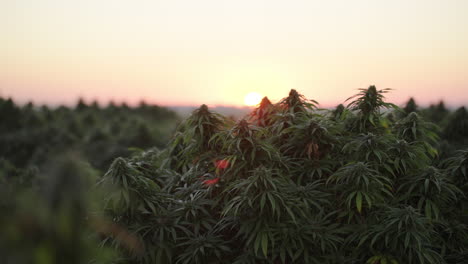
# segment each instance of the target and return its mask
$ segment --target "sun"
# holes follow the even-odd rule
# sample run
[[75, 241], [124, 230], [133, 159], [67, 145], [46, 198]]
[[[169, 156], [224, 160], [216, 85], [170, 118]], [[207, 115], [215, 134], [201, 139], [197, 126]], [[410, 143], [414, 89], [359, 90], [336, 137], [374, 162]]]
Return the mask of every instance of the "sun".
[[259, 93], [255, 92], [249, 92], [244, 98], [244, 104], [248, 106], [253, 106], [257, 105], [261, 102], [262, 98], [262, 97]]

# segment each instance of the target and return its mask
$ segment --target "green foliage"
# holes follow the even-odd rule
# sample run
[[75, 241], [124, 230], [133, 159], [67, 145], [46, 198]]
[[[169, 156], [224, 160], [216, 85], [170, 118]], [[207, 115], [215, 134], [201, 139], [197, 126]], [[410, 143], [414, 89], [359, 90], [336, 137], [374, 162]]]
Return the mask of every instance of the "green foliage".
[[110, 106], [106, 108], [101, 108], [95, 103], [92, 107], [87, 105], [81, 98], [75, 109], [62, 106], [52, 109], [45, 106], [38, 108], [31, 103], [23, 107], [17, 106], [11, 99], [5, 100], [0, 97], [0, 157], [7, 159], [18, 168], [25, 168], [29, 166], [42, 166], [47, 158], [71, 150], [78, 152], [96, 168], [104, 172], [116, 157], [130, 155], [128, 148], [133, 147], [144, 148], [149, 146], [164, 147], [169, 139], [170, 134], [178, 119], [174, 112], [157, 106], [147, 106], [143, 108], [127, 108], [120, 106]]
[[388, 260], [392, 263], [443, 263], [443, 260], [438, 252], [433, 249], [435, 245], [433, 244], [435, 233], [434, 229], [429, 220], [423, 216], [414, 207], [407, 207], [403, 208], [389, 208], [379, 213], [376, 217], [376, 223], [372, 225], [366, 230], [361, 233], [360, 236], [358, 247], [367, 244], [371, 253], [371, 257], [367, 259], [367, 263], [374, 263], [380, 259], [380, 263], [384, 263]]
[[226, 119], [222, 116], [216, 113], [211, 112], [206, 105], [202, 105], [201, 107], [193, 111], [192, 115], [182, 124], [179, 127], [170, 144], [169, 153], [170, 161], [170, 165], [180, 172], [187, 171], [192, 164], [200, 160], [205, 160], [206, 156], [210, 156], [210, 151], [216, 147], [209, 144], [210, 139], [225, 126]]
[[322, 159], [330, 152], [333, 145], [334, 138], [328, 130], [329, 124], [327, 125], [325, 120], [321, 120], [320, 117], [316, 118], [304, 115], [297, 118], [295, 124], [281, 131], [281, 135], [285, 136], [288, 139], [282, 147], [282, 152], [289, 153], [294, 157], [300, 157], [314, 160], [318, 160]]
[[108, 234], [104, 227], [111, 222], [99, 212], [100, 204], [100, 193], [95, 191], [91, 195], [89, 191], [98, 174], [94, 170], [74, 155], [69, 155], [48, 161], [48, 171], [38, 175], [27, 171], [17, 173], [23, 174], [15, 177], [34, 178], [34, 184], [25, 182], [16, 183], [7, 179], [14, 176], [11, 171], [0, 171], [0, 180], [1, 184], [0, 191], [0, 208], [1, 212], [0, 219], [0, 262], [8, 264], [36, 263], [34, 264], [85, 263], [95, 262], [104, 263], [110, 263], [118, 255], [107, 247], [99, 247], [99, 233]]
[[[84, 166], [67, 166], [57, 171], [51, 171], [47, 180], [37, 177], [37, 168], [22, 169], [9, 157], [0, 159], [0, 206], [7, 214], [0, 216], [0, 226], [7, 236], [0, 237], [0, 252], [6, 263], [152, 263], [272, 263], [462, 263], [468, 258], [467, 174], [468, 150], [462, 150], [444, 160], [437, 150], [441, 146], [438, 127], [424, 119], [428, 111], [422, 109], [416, 113], [416, 106], [410, 101], [404, 115], [395, 105], [386, 102], [384, 96], [388, 89], [378, 90], [372, 85], [351, 98], [347, 107], [341, 105], [332, 111], [319, 109], [317, 101], [309, 100], [294, 90], [274, 105], [265, 97], [259, 106], [243, 119], [233, 122], [203, 105], [179, 126], [166, 148], [158, 150], [151, 141], [159, 137], [144, 118], [133, 118], [128, 112], [136, 111], [140, 116], [147, 116], [152, 108], [143, 102], [135, 109], [110, 103], [103, 116], [92, 114], [100, 107], [80, 101], [75, 112], [67, 108], [34, 110], [29, 107], [19, 110], [31, 116], [31, 124], [44, 122], [42, 133], [50, 133], [58, 145], [81, 144], [82, 137], [86, 140], [89, 155], [103, 156], [111, 147], [106, 144], [118, 134], [118, 144], [144, 147], [151, 143], [153, 147], [144, 151], [135, 149], [132, 157], [115, 159], [106, 173], [98, 179], [85, 177], [80, 174]], [[35, 148], [35, 144], [23, 137], [7, 150]], [[31, 240], [27, 242], [29, 230], [21, 224], [29, 219], [38, 227]], [[441, 126], [446, 140], [456, 139], [448, 136], [448, 131], [460, 131], [457, 126]], [[23, 201], [40, 200], [39, 207], [23, 206]], [[47, 150], [35, 151], [35, 157], [47, 156]], [[464, 115], [461, 110], [452, 116], [457, 120]], [[86, 175], [94, 175], [93, 170], [87, 167]], [[442, 103], [437, 109], [441, 114], [445, 109]]]
[[373, 205], [384, 202], [388, 198], [392, 198], [392, 181], [387, 177], [378, 174], [380, 173], [373, 169], [367, 164], [362, 162], [359, 162], [346, 165], [339, 169], [328, 178], [328, 183], [334, 183], [337, 195], [339, 196], [341, 201], [346, 204], [349, 217], [353, 216], [356, 210], [360, 215], [364, 208], [371, 209]]
[[397, 108], [397, 106], [391, 103], [384, 102], [384, 94], [390, 91], [390, 89], [377, 90], [375, 86], [371, 86], [366, 89], [359, 89], [361, 92], [347, 99], [347, 101], [352, 100], [348, 105], [350, 109], [357, 112], [357, 117], [356, 124], [352, 125], [354, 130], [361, 132], [367, 131], [371, 131], [380, 127], [384, 124], [381, 111], [382, 108]]
[[416, 142], [410, 143], [404, 140], [397, 140], [393, 142], [388, 150], [388, 156], [387, 163], [390, 167], [390, 168], [384, 163], [384, 167], [395, 176], [401, 177], [414, 171], [418, 171], [423, 168], [427, 167], [431, 161], [431, 156], [424, 144], [420, 144], [420, 142]]
[[400, 198], [413, 206], [423, 212], [428, 219], [439, 219], [441, 215], [440, 211], [451, 206], [449, 204], [456, 202], [459, 197], [463, 196], [463, 193], [451, 182], [449, 177], [436, 168], [432, 167], [428, 167], [413, 175], [410, 174], [402, 179], [402, 183], [399, 188]]
[[[10, 264], [33, 263], [37, 264], [54, 263], [113, 263], [121, 257], [117, 252], [106, 246], [100, 246], [103, 237], [111, 237], [121, 245], [119, 248], [126, 252], [143, 252], [139, 240], [124, 227], [123, 221], [146, 216], [138, 210], [134, 210], [134, 206], [150, 211], [160, 199], [156, 184], [148, 178], [134, 177], [134, 172], [144, 176], [139, 163], [126, 167], [115, 165], [113, 169], [126, 172], [127, 178], [117, 178], [112, 184], [129, 184], [130, 190], [117, 192], [114, 188], [105, 190], [112, 175], [118, 174], [112, 170], [101, 181], [100, 189], [93, 188], [101, 173], [94, 169], [105, 170], [116, 157], [130, 155], [129, 147], [164, 146], [169, 137], [169, 133], [177, 119], [174, 112], [155, 106], [147, 106], [143, 108], [132, 108], [116, 106], [101, 109], [96, 102], [89, 106], [81, 99], [75, 109], [62, 106], [52, 109], [46, 106], [39, 108], [30, 103], [22, 107], [15, 105], [11, 99], [5, 100], [0, 98], [0, 211], [0, 263]], [[117, 213], [114, 218], [103, 209], [112, 206], [120, 212], [126, 212], [127, 219]], [[101, 188], [108, 196], [101, 196]]]
[[[454, 184], [464, 176], [464, 158], [460, 156], [447, 161], [445, 167], [430, 167], [434, 160], [437, 135], [434, 125], [425, 121], [416, 113], [388, 118], [383, 108], [397, 108], [392, 104], [385, 102], [383, 95], [387, 90], [377, 90], [373, 85], [354, 97], [348, 108], [341, 107], [333, 112], [318, 110], [315, 102], [306, 99], [294, 90], [277, 104], [273, 104], [266, 98], [248, 117], [232, 124], [203, 105], [182, 125], [167, 150], [155, 155], [145, 154], [128, 161], [116, 160], [123, 169], [115, 177], [133, 177], [152, 180], [160, 187], [153, 190], [155, 197], [164, 197], [154, 203], [157, 210], [152, 211], [139, 204], [139, 197], [131, 198], [136, 204], [128, 203], [127, 211], [142, 210], [139, 214], [150, 211], [149, 219], [160, 219], [153, 222], [137, 215], [128, 215], [126, 223], [128, 230], [143, 242], [144, 257], [127, 253], [127, 260], [148, 263], [405, 263], [454, 263], [466, 253], [466, 226], [462, 224], [463, 219], [464, 193]], [[144, 174], [134, 165], [143, 162], [153, 174]], [[114, 175], [116, 163], [104, 178]], [[111, 216], [120, 212], [116, 209], [109, 208]], [[116, 184], [130, 191], [131, 185]]]
[[459, 186], [463, 186], [467, 184], [468, 184], [468, 150], [460, 150], [462, 151], [458, 151], [457, 155], [447, 159], [444, 163], [443, 165], [448, 169], [449, 173], [449, 174], [452, 178], [458, 185]]

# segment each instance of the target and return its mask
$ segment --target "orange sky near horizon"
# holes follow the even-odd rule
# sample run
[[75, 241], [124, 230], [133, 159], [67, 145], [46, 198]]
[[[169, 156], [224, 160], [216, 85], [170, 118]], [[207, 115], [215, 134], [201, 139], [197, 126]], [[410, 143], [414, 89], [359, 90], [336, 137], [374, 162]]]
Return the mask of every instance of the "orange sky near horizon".
[[394, 88], [387, 96], [389, 101], [401, 104], [413, 96], [419, 104], [426, 105], [442, 100], [453, 106], [468, 105], [468, 0], [406, 0], [308, 1], [203, 0], [193, 1], [173, 0], [169, 1], [145, 0], [82, 0], [78, 1], [58, 0], [16, 0], [0, 2], [0, 96], [11, 96], [18, 102], [34, 101], [39, 103], [72, 104], [81, 96], [89, 101], [96, 99], [103, 103], [111, 100], [135, 104], [141, 100], [162, 105], [244, 105], [244, 96], [250, 92], [257, 92], [276, 101], [286, 96], [292, 87], [309, 98], [316, 100], [325, 108], [343, 102], [360, 88], [375, 84], [379, 88]]

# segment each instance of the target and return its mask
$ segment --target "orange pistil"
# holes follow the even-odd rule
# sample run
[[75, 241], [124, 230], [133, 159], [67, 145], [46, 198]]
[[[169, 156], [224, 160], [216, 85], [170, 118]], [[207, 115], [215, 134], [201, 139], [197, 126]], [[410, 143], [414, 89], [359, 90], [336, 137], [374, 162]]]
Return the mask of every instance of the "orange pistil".
[[204, 180], [203, 183], [205, 185], [211, 186], [214, 185], [219, 182], [219, 178], [216, 178], [212, 179]]
[[226, 160], [219, 160], [215, 162], [215, 165], [217, 169], [225, 169], [229, 167], [229, 162]]

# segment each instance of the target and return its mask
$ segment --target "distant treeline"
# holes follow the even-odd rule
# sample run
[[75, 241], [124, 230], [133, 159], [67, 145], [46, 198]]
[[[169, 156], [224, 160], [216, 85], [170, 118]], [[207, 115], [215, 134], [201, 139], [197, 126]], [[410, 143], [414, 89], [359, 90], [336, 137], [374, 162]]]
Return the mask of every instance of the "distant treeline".
[[166, 108], [141, 102], [138, 107], [130, 107], [125, 104], [117, 105], [112, 102], [105, 107], [100, 107], [96, 101], [88, 105], [81, 98], [75, 107], [68, 107], [62, 106], [55, 108], [44, 106], [35, 106], [32, 102], [20, 107], [11, 99], [0, 98], [0, 167], [9, 167], [26, 168], [39, 167], [51, 157], [74, 151], [95, 168], [105, 171], [114, 158], [121, 156], [127, 156], [130, 152], [129, 147], [137, 148], [164, 147], [178, 120], [176, 113]]

